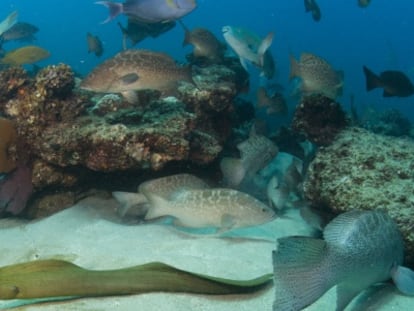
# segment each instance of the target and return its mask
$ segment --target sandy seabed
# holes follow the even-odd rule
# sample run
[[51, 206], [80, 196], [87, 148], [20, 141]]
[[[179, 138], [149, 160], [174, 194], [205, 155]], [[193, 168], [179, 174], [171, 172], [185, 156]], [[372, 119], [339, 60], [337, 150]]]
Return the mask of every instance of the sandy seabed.
[[[155, 224], [135, 225], [127, 225], [119, 223], [114, 215], [115, 201], [98, 198], [87, 198], [74, 206], [48, 218], [29, 223], [18, 223], [8, 220], [0, 220], [0, 266], [33, 260], [54, 258], [67, 260], [88, 269], [115, 269], [158, 261], [186, 270], [209, 275], [235, 279], [248, 279], [272, 272], [271, 252], [275, 249], [277, 243], [260, 239], [220, 238], [214, 236], [187, 234], [177, 230], [171, 226]], [[194, 311], [271, 311], [275, 288], [272, 286], [257, 293], [246, 295], [215, 296], [174, 293], [155, 293], [99, 298], [87, 298], [55, 302], [34, 303], [30, 301], [18, 300], [0, 300], [0, 310], [28, 310], [32, 311], [71, 310], [85, 311], [95, 310]], [[345, 310], [349, 311], [384, 310], [414, 310], [414, 298], [406, 297], [398, 294], [393, 286], [388, 286], [370, 295], [361, 295]], [[238, 234], [277, 239], [282, 236], [310, 234], [310, 229], [293, 214], [251, 230], [241, 230]], [[305, 311], [335, 310], [336, 290], [332, 289]]]

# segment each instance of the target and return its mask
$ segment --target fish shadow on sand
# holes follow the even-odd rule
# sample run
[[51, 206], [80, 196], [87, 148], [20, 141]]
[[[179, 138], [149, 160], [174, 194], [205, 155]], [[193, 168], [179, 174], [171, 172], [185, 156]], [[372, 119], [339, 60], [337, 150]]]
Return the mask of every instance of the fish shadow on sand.
[[356, 300], [349, 309], [349, 311], [374, 311], [378, 310], [385, 305], [386, 305], [397, 295], [401, 295], [392, 283], [384, 283], [373, 286], [365, 291], [360, 295], [356, 299]]

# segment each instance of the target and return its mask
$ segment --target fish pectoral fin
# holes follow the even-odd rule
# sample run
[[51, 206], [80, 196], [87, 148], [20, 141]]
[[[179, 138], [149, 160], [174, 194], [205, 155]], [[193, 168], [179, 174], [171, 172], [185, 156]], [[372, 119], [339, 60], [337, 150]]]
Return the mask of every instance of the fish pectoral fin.
[[121, 93], [122, 95], [128, 103], [133, 104], [137, 103], [138, 102], [138, 98], [137, 93], [133, 90], [129, 91], [126, 91]]
[[133, 83], [137, 81], [139, 78], [138, 74], [134, 73], [129, 73], [121, 77], [121, 80], [123, 84], [128, 85]]
[[247, 71], [248, 71], [248, 61], [244, 58], [240, 57], [240, 62], [243, 68]]
[[223, 214], [221, 218], [221, 229], [218, 231], [223, 231], [230, 230], [236, 223], [234, 216], [233, 216], [229, 214]]
[[393, 280], [395, 284], [399, 291], [406, 295], [414, 296], [414, 271], [408, 268], [401, 266], [397, 266], [392, 270], [391, 275]]

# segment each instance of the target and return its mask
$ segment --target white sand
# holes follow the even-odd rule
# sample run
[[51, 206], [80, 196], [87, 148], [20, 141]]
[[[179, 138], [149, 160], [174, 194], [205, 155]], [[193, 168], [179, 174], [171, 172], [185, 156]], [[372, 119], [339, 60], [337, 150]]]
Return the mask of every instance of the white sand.
[[[89, 198], [78, 204], [47, 219], [32, 223], [9, 227], [7, 221], [0, 221], [0, 266], [32, 260], [55, 258], [64, 259], [88, 269], [114, 269], [142, 264], [154, 261], [160, 261], [190, 271], [228, 278], [241, 279], [252, 278], [272, 272], [271, 253], [275, 247], [275, 243], [258, 240], [223, 239], [204, 236], [189, 236], [168, 226], [152, 224], [129, 226], [115, 223], [106, 219], [108, 214], [97, 210], [107, 211], [112, 209], [115, 203], [111, 200]], [[81, 310], [103, 310], [184, 311], [271, 311], [275, 289], [271, 288], [252, 295], [210, 296], [187, 294], [156, 293], [102, 298], [89, 298], [60, 302], [25, 305], [12, 310]], [[373, 299], [361, 309], [361, 305], [351, 306], [346, 310], [414, 310], [414, 299], [391, 293], [380, 301]], [[264, 227], [262, 231], [276, 236], [304, 234], [309, 231], [302, 222], [291, 219], [278, 219]], [[306, 311], [335, 310], [335, 291], [331, 290]], [[0, 301], [0, 309], [8, 309], [13, 306], [23, 305], [23, 301]]]

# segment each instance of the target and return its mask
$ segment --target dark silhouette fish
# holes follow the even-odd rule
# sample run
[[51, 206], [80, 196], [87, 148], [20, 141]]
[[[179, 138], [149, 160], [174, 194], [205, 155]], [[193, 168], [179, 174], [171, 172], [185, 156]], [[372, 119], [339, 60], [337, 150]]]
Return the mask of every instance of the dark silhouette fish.
[[391, 70], [383, 72], [378, 76], [365, 66], [363, 66], [363, 70], [366, 78], [366, 90], [370, 91], [376, 88], [383, 88], [383, 97], [406, 97], [410, 96], [414, 94], [414, 86], [407, 76], [403, 73], [399, 71], [393, 71]]
[[101, 57], [104, 51], [102, 43], [98, 36], [93, 35], [89, 33], [87, 33], [87, 39], [88, 53], [94, 53], [96, 56]]
[[23, 22], [18, 22], [6, 31], [0, 36], [0, 40], [4, 42], [13, 41], [25, 41], [32, 42], [36, 40], [34, 34], [38, 32], [39, 29], [35, 26], [31, 24]]
[[173, 1], [169, 0], [128, 0], [124, 3], [120, 3], [108, 1], [99, 1], [94, 3], [106, 6], [109, 10], [109, 17], [103, 22], [105, 23], [110, 21], [120, 14], [124, 14], [129, 17], [145, 23], [153, 23], [171, 21], [176, 20], [188, 14], [195, 9], [197, 5], [195, 0], [177, 0]]
[[274, 275], [274, 281], [276, 293], [272, 311], [298, 311], [313, 303], [332, 287], [337, 285], [337, 311], [343, 310], [360, 292], [374, 284], [382, 282], [392, 278], [398, 289], [405, 294], [414, 296], [414, 271], [401, 266], [404, 257], [402, 237], [395, 223], [387, 214], [377, 211], [351, 211], [338, 216], [326, 226], [323, 233], [324, 239], [319, 239], [307, 237], [287, 237], [278, 239], [278, 248], [273, 253]]
[[360, 7], [364, 7], [362, 8], [368, 7], [371, 1], [372, 0], [358, 0], [358, 6]]
[[210, 31], [204, 28], [194, 28], [193, 30], [189, 30], [180, 20], [180, 23], [184, 30], [185, 36], [183, 42], [183, 46], [187, 45], [189, 44], [193, 46], [193, 56], [196, 58], [204, 58], [209, 60], [215, 62], [222, 60], [225, 47]]
[[150, 23], [151, 24], [140, 22], [134, 19], [128, 18], [127, 26], [125, 27], [118, 22], [120, 28], [123, 35], [123, 50], [127, 49], [127, 38], [131, 42], [131, 46], [135, 46], [135, 45], [148, 37], [155, 38], [164, 33], [170, 30], [175, 27], [176, 23], [175, 21], [166, 22]]
[[306, 12], [310, 12], [312, 13], [312, 17], [314, 21], [320, 21], [321, 17], [321, 12], [316, 0], [304, 0], [305, 10]]

